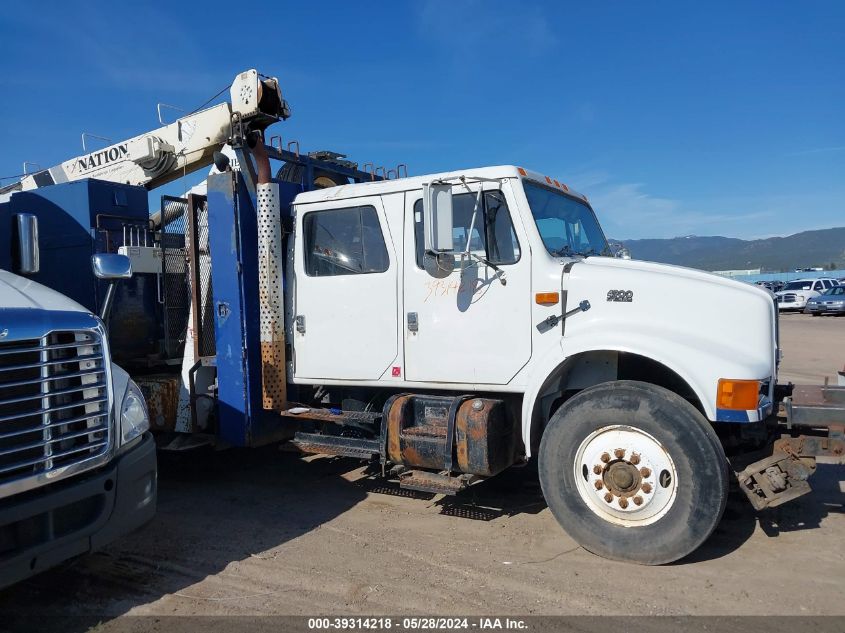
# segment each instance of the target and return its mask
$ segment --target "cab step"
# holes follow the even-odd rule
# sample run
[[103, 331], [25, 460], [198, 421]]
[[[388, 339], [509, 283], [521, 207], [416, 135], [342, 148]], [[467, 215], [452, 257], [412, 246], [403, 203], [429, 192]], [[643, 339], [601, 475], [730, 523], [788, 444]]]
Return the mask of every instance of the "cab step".
[[413, 470], [406, 470], [399, 475], [400, 488], [437, 494], [454, 495], [463, 490], [479, 478], [472, 475], [451, 476], [447, 473], [435, 473], [427, 471]]
[[370, 439], [349, 437], [336, 435], [327, 435], [316, 433], [296, 432], [291, 443], [303, 452], [308, 453], [350, 457], [362, 459], [369, 459], [381, 455], [380, 443], [379, 439]]

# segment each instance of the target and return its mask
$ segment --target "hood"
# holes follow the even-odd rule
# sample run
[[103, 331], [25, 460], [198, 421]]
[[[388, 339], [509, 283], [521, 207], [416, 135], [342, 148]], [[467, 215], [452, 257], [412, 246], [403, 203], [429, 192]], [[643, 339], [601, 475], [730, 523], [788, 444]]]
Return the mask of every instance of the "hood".
[[[583, 348], [605, 345], [613, 338], [612, 349], [630, 350], [659, 360], [682, 375], [689, 373], [691, 382], [698, 382], [704, 396], [714, 394], [718, 378], [764, 379], [772, 374], [775, 360], [777, 306], [769, 292], [748, 284], [697, 270], [649, 262], [601, 257], [589, 257], [571, 265], [563, 281], [567, 296], [567, 310], [588, 299], [591, 309], [566, 321], [565, 339], [584, 338]], [[701, 376], [696, 381], [691, 374]]]
[[756, 285], [738, 281], [716, 274], [679, 266], [645, 261], [600, 257], [590, 257], [583, 260], [583, 264], [614, 270], [647, 274], [651, 279], [655, 279], [652, 275], [667, 275], [677, 279], [703, 283], [712, 288], [719, 287], [730, 290], [745, 293], [749, 293], [753, 296], [761, 297], [770, 302], [774, 293], [765, 288]]
[[29, 279], [11, 273], [5, 270], [0, 270], [0, 307], [4, 308], [58, 311], [66, 311], [90, 313], [87, 309], [62, 294]]

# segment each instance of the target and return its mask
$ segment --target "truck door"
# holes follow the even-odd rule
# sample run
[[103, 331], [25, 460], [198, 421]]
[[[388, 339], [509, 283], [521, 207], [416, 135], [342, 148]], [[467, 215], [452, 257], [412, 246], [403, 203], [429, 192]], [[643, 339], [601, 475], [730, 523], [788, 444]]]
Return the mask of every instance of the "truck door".
[[293, 326], [295, 379], [376, 380], [389, 371], [398, 353], [397, 314], [397, 260], [380, 197], [368, 197], [299, 207], [297, 211], [296, 243], [294, 251], [295, 291], [294, 321]]
[[404, 262], [405, 360], [406, 379], [412, 381], [506, 385], [528, 361], [531, 354], [530, 256], [521, 223], [511, 209], [516, 207], [508, 184], [485, 183], [481, 207], [473, 223], [472, 217], [479, 185], [475, 184], [472, 194], [455, 186], [453, 200], [454, 226], [453, 235], [455, 252], [465, 251], [468, 241], [471, 252], [495, 264], [506, 275], [506, 284], [501, 284], [500, 273], [475, 259], [465, 258], [462, 266], [459, 256], [452, 272], [442, 279], [433, 278], [423, 268], [422, 191], [406, 193]]

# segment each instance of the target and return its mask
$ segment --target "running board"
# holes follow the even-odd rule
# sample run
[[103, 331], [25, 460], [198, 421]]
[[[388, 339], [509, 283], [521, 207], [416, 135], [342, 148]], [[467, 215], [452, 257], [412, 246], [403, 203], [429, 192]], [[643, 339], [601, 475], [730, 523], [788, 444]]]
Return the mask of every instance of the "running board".
[[380, 441], [376, 439], [368, 439], [312, 433], [296, 432], [291, 443], [305, 453], [350, 457], [362, 459], [370, 459], [381, 454]]
[[400, 474], [399, 483], [401, 488], [444, 495], [455, 495], [480, 478], [470, 475], [453, 476], [448, 474], [416, 470], [409, 470]]

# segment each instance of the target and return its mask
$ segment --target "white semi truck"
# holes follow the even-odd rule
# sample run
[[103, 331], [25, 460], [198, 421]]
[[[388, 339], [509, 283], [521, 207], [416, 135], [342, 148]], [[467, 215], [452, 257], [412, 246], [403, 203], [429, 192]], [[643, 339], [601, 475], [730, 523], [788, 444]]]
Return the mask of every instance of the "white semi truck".
[[[545, 499], [560, 524], [584, 547], [602, 556], [646, 564], [668, 563], [691, 553], [710, 535], [722, 516], [732, 470], [755, 509], [774, 506], [806, 493], [817, 455], [842, 457], [845, 390], [826, 387], [795, 389], [776, 384], [779, 353], [776, 304], [764, 290], [694, 270], [614, 257], [588, 199], [550, 176], [516, 166], [483, 167], [409, 178], [401, 170], [362, 169], [330, 152], [302, 155], [296, 142], [264, 144], [258, 133], [290, 114], [276, 80], [247, 70], [233, 82], [231, 104], [199, 112], [131, 141], [122, 157], [119, 142], [94, 159], [90, 153], [5, 188], [0, 215], [29, 207], [46, 217], [68, 216], [95, 249], [125, 252], [137, 267], [129, 295], [119, 297], [123, 326], [113, 329], [113, 347], [147, 397], [152, 426], [169, 448], [184, 449], [201, 444], [252, 446], [288, 440], [305, 452], [362, 458], [406, 488], [451, 495], [507, 469], [536, 462]], [[161, 212], [148, 215], [145, 190], [213, 160], [206, 194], [164, 200]], [[75, 268], [69, 251], [46, 262], [60, 280]], [[219, 151], [226, 143], [236, 152], [236, 170]], [[270, 159], [285, 163], [271, 179]], [[115, 166], [100, 164], [114, 153]]]
[[[143, 394], [122, 368], [111, 362], [107, 333], [100, 318], [60, 293], [8, 271], [0, 270], [0, 589], [71, 558], [99, 548], [149, 521], [155, 511], [157, 484], [156, 454]], [[18, 256], [24, 273], [38, 272], [38, 256], [33, 217], [17, 217], [19, 243]], [[130, 275], [129, 260], [119, 255], [99, 255], [93, 263], [96, 276], [113, 280]]]

